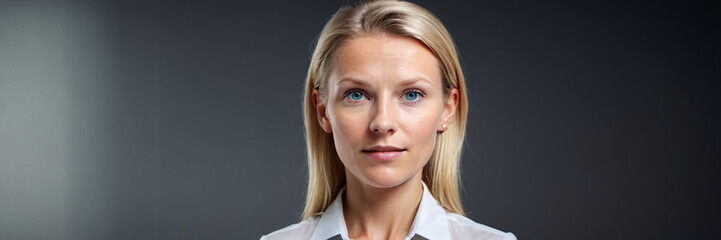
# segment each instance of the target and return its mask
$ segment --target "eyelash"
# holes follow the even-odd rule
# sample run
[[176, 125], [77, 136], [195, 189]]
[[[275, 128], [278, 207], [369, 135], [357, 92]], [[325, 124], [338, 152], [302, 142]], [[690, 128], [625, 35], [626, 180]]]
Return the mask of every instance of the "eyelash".
[[[404, 91], [401, 96], [402, 97], [406, 94], [410, 92], [418, 93], [419, 95], [419, 100], [411, 101], [405, 101], [411, 104], [416, 104], [421, 101], [420, 100], [420, 99], [425, 97], [426, 95], [421, 90], [417, 89], [411, 89]], [[344, 100], [347, 99], [352, 102], [361, 102], [359, 101], [351, 100], [348, 96], [349, 94], [358, 91], [356, 92], [361, 92], [364, 96], [366, 99], [368, 94], [364, 93], [366, 92], [361, 89], [356, 89], [350, 89], [348, 90], [343, 94]]]

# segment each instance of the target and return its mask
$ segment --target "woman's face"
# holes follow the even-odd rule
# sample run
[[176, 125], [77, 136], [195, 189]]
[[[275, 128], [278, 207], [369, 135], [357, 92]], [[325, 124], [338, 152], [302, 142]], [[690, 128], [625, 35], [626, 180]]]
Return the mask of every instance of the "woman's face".
[[414, 39], [387, 35], [363, 35], [346, 40], [335, 52], [326, 85], [327, 95], [325, 99], [320, 99], [316, 90], [313, 94], [319, 121], [324, 131], [332, 134], [337, 152], [346, 169], [347, 177], [353, 177], [370, 186], [381, 188], [394, 187], [415, 176], [420, 177], [421, 170], [428, 161], [433, 151], [437, 132], [445, 130], [445, 125], [449, 124], [456, 110], [458, 99], [458, 92], [455, 88], [449, 92], [448, 97], [444, 96], [441, 70], [437, 59], [423, 44]]

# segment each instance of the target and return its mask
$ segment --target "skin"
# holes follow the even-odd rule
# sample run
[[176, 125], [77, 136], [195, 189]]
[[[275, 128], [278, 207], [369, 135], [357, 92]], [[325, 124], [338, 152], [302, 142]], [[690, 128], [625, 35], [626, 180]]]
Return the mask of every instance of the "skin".
[[[343, 202], [344, 215], [351, 239], [403, 239], [409, 231], [422, 196], [422, 169], [429, 160], [433, 150], [436, 137], [452, 120], [458, 105], [458, 89], [451, 89], [446, 96], [443, 91], [442, 75], [438, 60], [423, 44], [414, 39], [383, 34], [368, 34], [347, 39], [335, 52], [327, 84], [327, 95], [324, 99], [314, 90], [313, 97], [319, 122], [324, 131], [332, 134], [338, 154], [345, 168], [347, 184]], [[392, 160], [377, 160], [362, 150], [379, 145], [405, 149], [400, 156]], [[420, 94], [408, 94], [409, 90]]]

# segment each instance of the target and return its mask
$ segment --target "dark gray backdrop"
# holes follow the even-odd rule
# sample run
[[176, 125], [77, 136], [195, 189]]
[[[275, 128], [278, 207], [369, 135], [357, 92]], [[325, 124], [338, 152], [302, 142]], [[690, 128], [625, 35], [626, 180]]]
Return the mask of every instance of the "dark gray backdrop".
[[[306, 173], [301, 111], [301, 91], [315, 35], [343, 1], [272, 1], [248, 3], [237, 1], [1, 1], [0, 6], [0, 239], [253, 239], [299, 220], [303, 205]], [[463, 156], [463, 201], [470, 219], [514, 233], [521, 239], [708, 239], [721, 238], [719, 126], [720, 8], [719, 1], [598, 1], [590, 2], [562, 1], [416, 1], [443, 20], [459, 48], [468, 83], [470, 104], [467, 144]]]

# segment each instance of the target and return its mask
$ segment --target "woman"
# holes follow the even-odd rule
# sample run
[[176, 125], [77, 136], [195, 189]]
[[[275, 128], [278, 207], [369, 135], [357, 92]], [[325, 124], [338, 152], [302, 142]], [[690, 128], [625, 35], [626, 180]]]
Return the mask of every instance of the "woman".
[[280, 229], [260, 239], [516, 239], [514, 235], [479, 224], [465, 217], [460, 201], [458, 186], [460, 153], [464, 137], [467, 114], [467, 103], [464, 79], [452, 39], [438, 19], [426, 10], [414, 4], [400, 1], [369, 1], [341, 8], [325, 26], [319, 38], [311, 60], [304, 97], [304, 116], [307, 141], [309, 177], [307, 199], [302, 222]]

